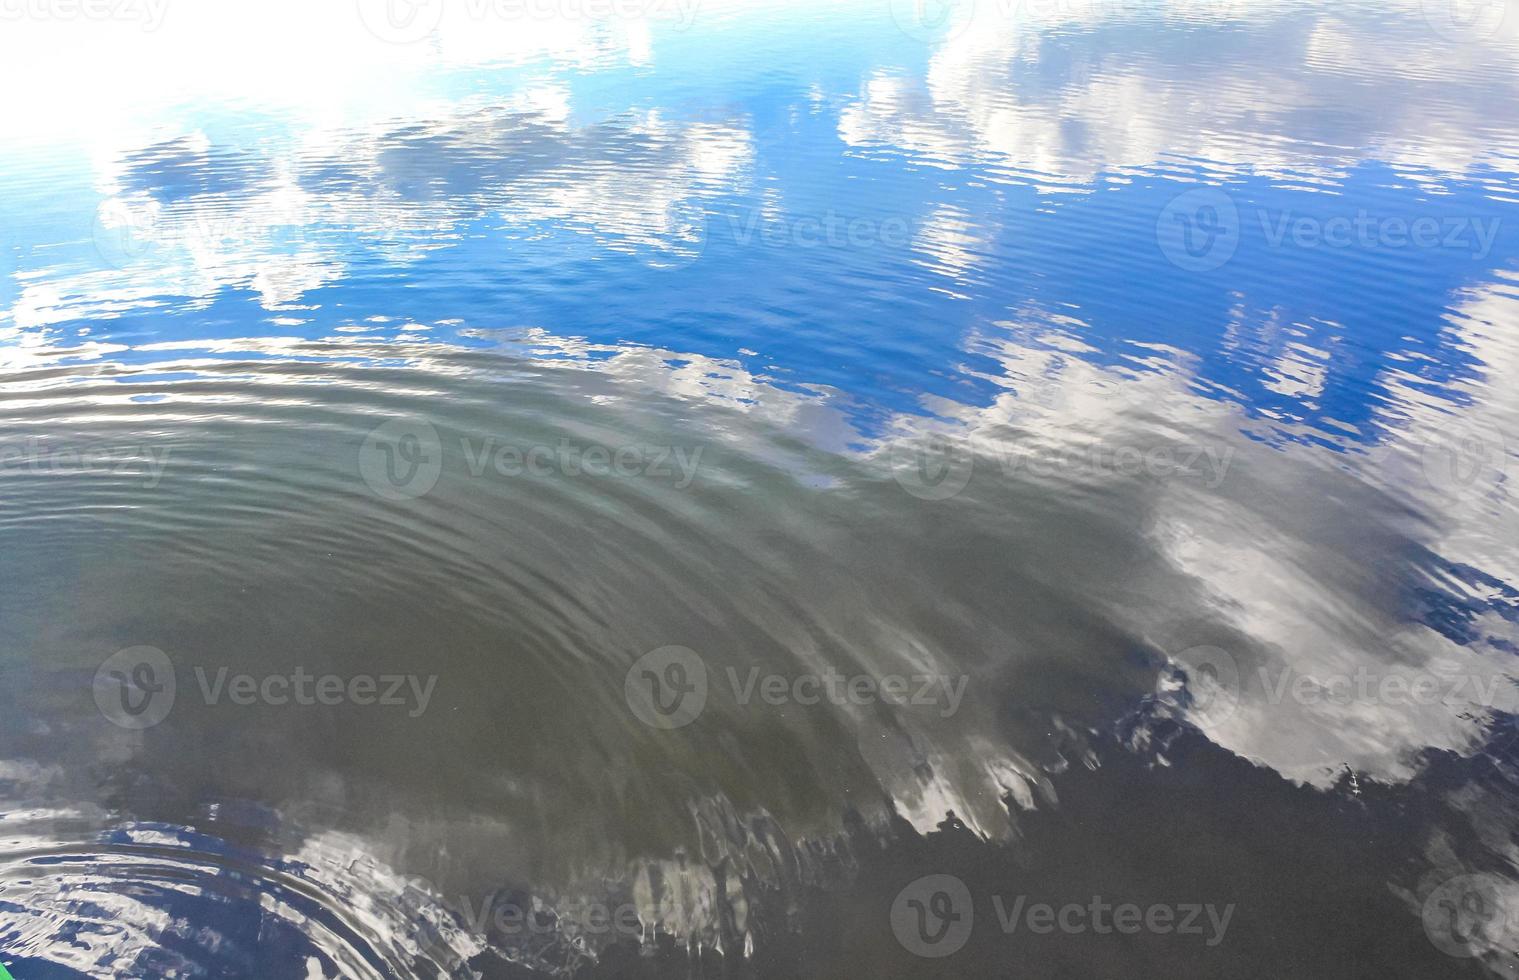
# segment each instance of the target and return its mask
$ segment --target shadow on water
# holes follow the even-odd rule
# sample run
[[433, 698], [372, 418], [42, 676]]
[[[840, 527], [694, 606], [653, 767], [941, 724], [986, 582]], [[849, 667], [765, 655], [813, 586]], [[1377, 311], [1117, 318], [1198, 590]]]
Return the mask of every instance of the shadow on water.
[[[451, 901], [422, 879], [366, 875], [360, 855], [330, 850], [315, 861], [263, 858], [258, 849], [290, 829], [268, 812], [217, 805], [202, 825], [222, 831], [241, 820], [239, 843], [169, 825], [133, 823], [76, 846], [33, 844], [7, 820], [7, 947], [46, 937], [55, 952], [46, 959], [11, 958], [16, 976], [177, 975], [656, 978], [825, 977], [866, 973], [890, 977], [1131, 975], [1222, 976], [1482, 976], [1478, 961], [1447, 957], [1414, 928], [1424, 898], [1440, 886], [1439, 875], [1408, 860], [1420, 853], [1435, 867], [1480, 859], [1516, 794], [1513, 763], [1439, 756], [1410, 784], [1392, 787], [1347, 776], [1329, 791], [1292, 786], [1166, 719], [1138, 718], [1092, 747], [1088, 762], [1062, 777], [1060, 805], [1017, 814], [1013, 838], [991, 843], [951, 816], [924, 834], [899, 817], [878, 828], [849, 811], [835, 836], [789, 845], [776, 839], [773, 820], [730, 814], [723, 828], [732, 851], [709, 868], [718, 886], [713, 940], [694, 944], [629, 919], [631, 935], [600, 923], [617, 914], [617, 892], [574, 912], [534, 903], [527, 890], [501, 887], [475, 909]], [[927, 879], [941, 886], [946, 876], [964, 890], [967, 933], [947, 958], [925, 956], [923, 922], [895, 906]], [[1125, 904], [1157, 919], [1159, 930], [1123, 929]], [[1349, 929], [1330, 909], [1368, 916], [1377, 927]], [[770, 865], [740, 856], [760, 841], [769, 848]], [[1065, 929], [1057, 926], [1060, 909], [1074, 907]]]

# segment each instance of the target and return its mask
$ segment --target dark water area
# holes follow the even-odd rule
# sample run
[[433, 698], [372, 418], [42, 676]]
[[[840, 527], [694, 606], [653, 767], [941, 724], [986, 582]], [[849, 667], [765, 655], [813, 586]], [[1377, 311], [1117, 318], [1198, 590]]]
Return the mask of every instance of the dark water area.
[[89, 9], [35, 0], [0, 11], [0, 75], [8, 84], [0, 212], [0, 962], [15, 978], [1519, 977], [1519, 512], [1512, 486], [1519, 435], [1519, 6], [1488, 2], [724, 0], [254, 4], [116, 0]]

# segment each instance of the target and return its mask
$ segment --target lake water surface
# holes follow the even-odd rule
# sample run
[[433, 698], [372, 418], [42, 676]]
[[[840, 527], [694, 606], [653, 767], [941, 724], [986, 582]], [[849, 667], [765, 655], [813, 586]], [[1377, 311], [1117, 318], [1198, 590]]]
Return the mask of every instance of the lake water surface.
[[1505, 2], [1226, 0], [589, 0], [266, 3], [32, 0], [0, 9], [0, 179], [0, 959], [18, 979], [90, 977], [1519, 977], [1519, 727], [1519, 6]]

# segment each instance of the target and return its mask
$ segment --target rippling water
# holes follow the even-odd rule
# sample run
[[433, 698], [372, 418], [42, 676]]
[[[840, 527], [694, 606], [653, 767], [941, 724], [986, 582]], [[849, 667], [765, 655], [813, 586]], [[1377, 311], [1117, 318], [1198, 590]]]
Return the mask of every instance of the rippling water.
[[1519, 977], [1519, 673], [1519, 465], [1519, 9], [1510, 3], [1247, 0], [962, 0], [238, 3], [114, 0], [86, 9], [37, 0], [0, 11], [0, 72], [10, 96], [0, 166], [0, 957], [15, 977]]

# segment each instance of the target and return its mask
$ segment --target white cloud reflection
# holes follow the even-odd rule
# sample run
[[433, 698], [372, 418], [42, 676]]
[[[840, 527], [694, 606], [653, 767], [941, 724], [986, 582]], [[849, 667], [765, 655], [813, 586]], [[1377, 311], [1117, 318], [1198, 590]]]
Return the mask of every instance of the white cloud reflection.
[[863, 78], [858, 95], [840, 114], [839, 136], [859, 152], [904, 151], [933, 166], [983, 165], [1001, 179], [1033, 183], [1051, 191], [1088, 188], [1098, 176], [1191, 167], [1216, 175], [1252, 172], [1307, 186], [1331, 187], [1362, 161], [1383, 161], [1415, 177], [1436, 181], [1489, 166], [1513, 173], [1519, 134], [1513, 123], [1519, 103], [1519, 49], [1512, 30], [1473, 42], [1445, 41], [1427, 25], [1423, 4], [1314, 6], [1269, 2], [1075, 3], [1032, 1], [977, 4], [965, 30], [951, 31], [933, 51], [924, 77], [880, 68]]

